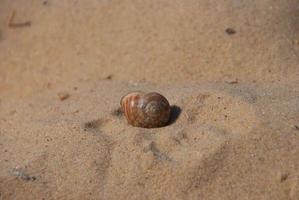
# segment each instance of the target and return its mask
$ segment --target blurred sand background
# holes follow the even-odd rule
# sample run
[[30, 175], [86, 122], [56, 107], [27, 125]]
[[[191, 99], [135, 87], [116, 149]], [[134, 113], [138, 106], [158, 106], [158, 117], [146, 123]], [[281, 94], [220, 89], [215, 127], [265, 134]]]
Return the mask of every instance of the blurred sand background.
[[[114, 200], [118, 199], [159, 200], [169, 199], [180, 200], [190, 199], [221, 200], [243, 199], [248, 200], [299, 200], [299, 0], [151, 0], [0, 0], [0, 199], [87, 199]], [[144, 129], [130, 126], [118, 111], [120, 97], [132, 90], [156, 91], [165, 95], [172, 105], [178, 106], [181, 110], [170, 125], [156, 129]], [[8, 24], [14, 11], [15, 15], [11, 23], [16, 24], [31, 22], [30, 26], [16, 27]]]

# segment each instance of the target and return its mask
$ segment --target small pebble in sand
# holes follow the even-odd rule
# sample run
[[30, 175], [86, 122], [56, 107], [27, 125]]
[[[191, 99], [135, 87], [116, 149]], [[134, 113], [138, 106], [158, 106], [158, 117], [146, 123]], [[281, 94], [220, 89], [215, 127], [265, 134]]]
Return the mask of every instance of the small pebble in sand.
[[69, 93], [65, 92], [61, 92], [57, 94], [59, 95], [58, 96], [61, 101], [63, 101], [69, 98], [70, 97]]
[[111, 74], [107, 76], [103, 79], [107, 80], [111, 80], [113, 78], [113, 74], [112, 76]]
[[25, 169], [21, 168], [23, 167], [17, 166], [15, 168], [14, 167], [12, 171], [13, 175], [14, 175], [20, 178], [25, 181], [35, 181], [36, 179], [36, 177], [35, 176], [31, 176], [26, 173]]
[[282, 173], [280, 176], [280, 182], [283, 182], [287, 180], [289, 176], [289, 174], [287, 173]]
[[91, 130], [97, 130], [103, 125], [109, 121], [110, 120], [100, 118], [98, 119], [92, 120], [85, 123], [84, 124], [84, 131]]
[[93, 120], [85, 123], [84, 126], [86, 128], [97, 128], [101, 125], [102, 121], [101, 119], [96, 119], [98, 120]]
[[225, 31], [228, 35], [232, 35], [236, 33], [236, 31], [232, 28], [227, 28]]
[[239, 80], [237, 79], [233, 79], [231, 80], [227, 80], [226, 83], [231, 84], [235, 84], [239, 83]]

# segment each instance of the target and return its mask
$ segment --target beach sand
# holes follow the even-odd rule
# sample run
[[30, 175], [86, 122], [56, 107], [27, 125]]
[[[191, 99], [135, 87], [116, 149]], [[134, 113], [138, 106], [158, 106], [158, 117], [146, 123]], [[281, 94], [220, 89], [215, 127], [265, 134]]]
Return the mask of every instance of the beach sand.
[[[126, 199], [147, 200], [198, 200], [230, 200], [234, 199], [249, 200], [299, 200], [299, 0], [280, 1], [270, 0], [200, 0], [155, 0], [151, 1], [133, 0], [90, 0], [86, 1], [60, 0], [0, 0], [0, 199], [45, 199], [88, 199], [111, 200]], [[166, 127], [150, 129], [131, 127], [119, 110], [121, 96], [135, 90], [159, 92], [165, 96], [173, 107], [171, 122]]]

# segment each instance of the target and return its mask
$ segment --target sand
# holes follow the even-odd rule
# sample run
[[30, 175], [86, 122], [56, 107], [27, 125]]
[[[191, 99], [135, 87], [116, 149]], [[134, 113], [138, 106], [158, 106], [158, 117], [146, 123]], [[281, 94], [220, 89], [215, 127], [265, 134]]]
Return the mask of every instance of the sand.
[[[90, 0], [86, 1], [60, 0], [0, 0], [0, 199], [73, 199], [85, 199], [114, 200], [118, 199], [159, 200], [169, 199], [180, 200], [190, 199], [219, 200], [243, 199], [248, 200], [299, 200], [299, 195], [299, 59], [299, 2], [295, 0], [280, 1], [270, 0], [217, 0], [155, 0], [151, 1], [133, 0]], [[120, 97], [133, 90], [154, 91], [163, 94], [174, 108], [171, 121], [168, 126], [152, 129], [137, 128], [129, 125], [119, 109]], [[16, 15], [11, 19], [13, 11]]]

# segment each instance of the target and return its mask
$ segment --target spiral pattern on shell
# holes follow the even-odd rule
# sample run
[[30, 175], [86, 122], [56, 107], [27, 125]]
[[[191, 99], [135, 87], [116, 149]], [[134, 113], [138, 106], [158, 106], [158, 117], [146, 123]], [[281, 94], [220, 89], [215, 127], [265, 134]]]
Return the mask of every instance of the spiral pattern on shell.
[[165, 126], [168, 122], [170, 117], [170, 113], [171, 109], [168, 101], [165, 97], [158, 93], [154, 92], [149, 93], [137, 92], [132, 92], [122, 97], [120, 104], [128, 122], [130, 124], [137, 127], [150, 128], [160, 127]]

